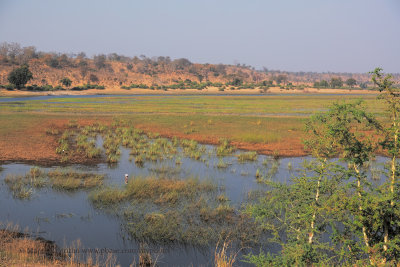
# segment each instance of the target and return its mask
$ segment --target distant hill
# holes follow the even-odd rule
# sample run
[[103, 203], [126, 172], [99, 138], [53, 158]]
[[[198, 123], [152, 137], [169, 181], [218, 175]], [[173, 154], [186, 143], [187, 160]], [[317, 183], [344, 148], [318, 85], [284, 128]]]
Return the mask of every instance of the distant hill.
[[[276, 71], [267, 69], [257, 70], [248, 65], [203, 64], [193, 63], [186, 58], [174, 59], [167, 57], [157, 57], [149, 58], [145, 56], [135, 57], [129, 57], [113, 53], [108, 55], [99, 54], [91, 58], [86, 57], [85, 53], [73, 54], [65, 54], [49, 52], [38, 52], [34, 46], [23, 47], [15, 43], [1, 43], [0, 48], [0, 85], [8, 84], [7, 76], [12, 70], [22, 64], [28, 64], [34, 78], [28, 84], [42, 86], [50, 85], [54, 87], [60, 85], [60, 79], [69, 78], [72, 82], [72, 86], [81, 86], [85, 84], [95, 84], [102, 85], [108, 88], [116, 88], [134, 86], [144, 86], [156, 88], [178, 84], [206, 84], [214, 83], [218, 86], [293, 86], [313, 86], [325, 80], [331, 88], [331, 80], [339, 78], [346, 87], [346, 81], [351, 78], [357, 83], [353, 86], [365, 88], [372, 85], [370, 81], [370, 75], [366, 73], [329, 73]], [[400, 82], [400, 74], [394, 74], [394, 79]]]

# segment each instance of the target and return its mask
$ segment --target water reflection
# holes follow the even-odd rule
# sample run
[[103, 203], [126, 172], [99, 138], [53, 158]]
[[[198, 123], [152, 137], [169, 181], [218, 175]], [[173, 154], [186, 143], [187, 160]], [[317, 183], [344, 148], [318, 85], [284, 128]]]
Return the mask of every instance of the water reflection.
[[[127, 253], [116, 253], [117, 261], [124, 266], [131, 264], [138, 256], [138, 252], [141, 245], [134, 240], [129, 239], [121, 226], [120, 219], [98, 209], [94, 209], [88, 200], [87, 193], [83, 191], [66, 194], [54, 191], [47, 188], [35, 190], [32, 200], [26, 201], [14, 199], [4, 183], [4, 178], [9, 174], [23, 174], [29, 171], [30, 165], [13, 163], [2, 165], [3, 169], [0, 173], [1, 184], [0, 193], [0, 202], [2, 206], [0, 213], [0, 219], [3, 223], [12, 222], [19, 225], [23, 228], [27, 227], [34, 233], [46, 239], [53, 240], [61, 247], [69, 246], [73, 241], [80, 239], [83, 248], [108, 248], [117, 251], [131, 251]], [[195, 160], [184, 155], [182, 148], [178, 148], [178, 153], [171, 158], [167, 158], [161, 161], [146, 161], [142, 167], [129, 160], [130, 150], [121, 146], [121, 156], [119, 162], [111, 167], [105, 163], [92, 166], [75, 165], [69, 167], [78, 170], [107, 174], [106, 183], [123, 186], [125, 182], [125, 173], [130, 177], [143, 176], [176, 176], [184, 179], [188, 177], [196, 177], [201, 180], [213, 180], [219, 187], [224, 188], [226, 196], [234, 206], [238, 207], [250, 197], [258, 197], [258, 193], [267, 190], [266, 186], [262, 183], [257, 182], [257, 176], [283, 183], [290, 182], [290, 177], [297, 175], [303, 161], [312, 157], [285, 158], [277, 159], [267, 156], [259, 155], [255, 161], [238, 162], [237, 155], [243, 152], [239, 151], [232, 155], [220, 158], [216, 156], [215, 146], [206, 145], [201, 160]], [[212, 256], [214, 252], [214, 247], [202, 248], [187, 246], [150, 245], [146, 244], [151, 251], [160, 251], [160, 265], [188, 265], [192, 263], [208, 265], [213, 265]], [[368, 166], [370, 179], [377, 185], [382, 183], [381, 177], [384, 163], [387, 159], [383, 157], [378, 157]], [[226, 164], [225, 168], [218, 167], [221, 160]], [[97, 144], [102, 146], [102, 140], [98, 137]], [[43, 168], [46, 172], [55, 168]], [[272, 252], [278, 248], [269, 248]]]

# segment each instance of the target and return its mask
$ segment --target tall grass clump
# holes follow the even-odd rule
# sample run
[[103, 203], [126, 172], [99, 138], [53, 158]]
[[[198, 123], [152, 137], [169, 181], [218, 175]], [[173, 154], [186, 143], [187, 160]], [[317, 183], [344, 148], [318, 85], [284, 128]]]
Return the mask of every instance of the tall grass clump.
[[52, 187], [59, 190], [66, 191], [72, 191], [80, 189], [90, 189], [102, 185], [105, 176], [96, 174], [88, 173], [82, 173], [73, 171], [63, 170], [56, 170], [48, 172], [48, 176]]
[[203, 192], [211, 192], [216, 190], [216, 186], [210, 182], [204, 181], [200, 181], [194, 178], [180, 179], [161, 177], [154, 177], [136, 177], [129, 180], [128, 184], [124, 187], [107, 186], [91, 193], [90, 198], [93, 203], [104, 206], [108, 204], [111, 205], [125, 201], [131, 200], [140, 201], [138, 202], [150, 201], [156, 204], [175, 204], [184, 199], [192, 199], [200, 193]]
[[221, 139], [220, 140], [220, 145], [216, 148], [216, 152], [217, 156], [222, 157], [220, 156], [224, 156], [231, 155], [235, 150], [235, 148], [231, 145], [229, 140], [224, 138], [223, 138]]
[[216, 186], [208, 182], [201, 182], [197, 179], [193, 178], [189, 178], [184, 180], [178, 179], [161, 178], [151, 177], [144, 178], [142, 177], [136, 177], [130, 180], [126, 188], [126, 193], [129, 198], [141, 201], [148, 199], [152, 199], [156, 203], [167, 203], [174, 204], [181, 198], [192, 198], [197, 195], [198, 192], [205, 191], [214, 191]]
[[226, 240], [225, 240], [221, 246], [220, 242], [219, 240], [217, 244], [214, 253], [214, 266], [217, 267], [232, 267], [236, 261], [238, 254], [241, 251], [239, 250], [236, 252], [231, 252], [230, 253], [229, 248], [231, 245], [232, 241]]
[[55, 135], [55, 136], [60, 134], [60, 131], [58, 129], [51, 127], [53, 128], [49, 128], [46, 130], [46, 134], [49, 135]]
[[47, 186], [47, 181], [44, 172], [37, 167], [33, 167], [24, 175], [13, 175], [11, 174], [7, 175], [4, 181], [15, 198], [22, 199], [29, 199], [34, 191], [35, 188], [41, 188]]
[[217, 168], [222, 169], [226, 168], [228, 167], [227, 162], [226, 164], [222, 158], [220, 158], [216, 166]]
[[69, 141], [66, 139], [61, 139], [58, 141], [59, 145], [56, 149], [56, 153], [59, 154], [64, 154], [68, 153], [70, 147], [69, 145]]
[[50, 187], [62, 191], [72, 191], [81, 189], [88, 190], [102, 185], [104, 179], [104, 175], [101, 175], [89, 173], [83, 173], [67, 170], [61, 170], [59, 169], [51, 171], [47, 173], [37, 167], [33, 167], [24, 175], [7, 175], [4, 181], [15, 198], [22, 199], [29, 199], [35, 190], [41, 188]]
[[78, 149], [85, 153], [85, 156], [88, 158], [97, 158], [101, 156], [102, 151], [101, 149], [96, 147], [95, 140], [92, 139], [88, 136], [83, 134], [79, 134], [76, 139]]
[[112, 186], [107, 186], [109, 187], [104, 187], [90, 193], [89, 198], [90, 201], [97, 207], [108, 207], [113, 206], [122, 202], [126, 200], [127, 198], [126, 191], [120, 188]]
[[67, 247], [62, 250], [52, 241], [46, 240], [40, 237], [36, 238], [29, 234], [27, 229], [22, 232], [19, 226], [10, 224], [5, 225], [0, 225], [0, 266], [40, 266], [45, 267], [49, 266], [60, 267], [67, 266], [71, 267], [86, 266], [116, 266], [116, 259], [113, 254], [99, 255], [94, 256], [90, 255], [81, 255], [76, 252], [81, 249], [79, 240], [75, 242], [69, 247]]
[[268, 171], [267, 174], [267, 178], [272, 179], [270, 178], [276, 177], [274, 176], [278, 173], [280, 164], [279, 160], [273, 160], [271, 166]]
[[13, 197], [20, 199], [29, 199], [31, 196], [33, 192], [33, 188], [27, 183], [24, 176], [11, 175], [7, 175], [4, 181], [7, 186], [12, 193]]
[[257, 159], [257, 152], [253, 151], [249, 151], [251, 152], [244, 152], [237, 155], [238, 161], [239, 162], [254, 161], [258, 160]]

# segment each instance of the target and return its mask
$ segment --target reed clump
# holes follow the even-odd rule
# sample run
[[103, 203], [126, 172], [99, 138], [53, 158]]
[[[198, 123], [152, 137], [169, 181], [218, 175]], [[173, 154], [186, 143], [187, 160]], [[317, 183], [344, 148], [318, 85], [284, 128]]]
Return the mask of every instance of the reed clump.
[[102, 152], [102, 150], [101, 149], [96, 147], [95, 140], [91, 137], [87, 135], [81, 134], [79, 134], [76, 139], [76, 141], [78, 149], [79, 150], [84, 153], [87, 158], [97, 158], [101, 156]]
[[190, 199], [195, 197], [200, 192], [210, 192], [216, 190], [216, 186], [209, 182], [200, 182], [198, 179], [190, 178], [184, 180], [180, 179], [161, 177], [135, 177], [134, 179], [130, 179], [128, 183], [125, 187], [118, 188], [113, 186], [107, 186], [91, 193], [90, 199], [96, 206], [102, 206], [113, 205], [125, 201], [133, 200], [141, 202], [148, 201], [155, 204], [163, 204], [174, 205], [184, 199]]
[[57, 170], [48, 172], [48, 176], [52, 187], [59, 190], [68, 191], [72, 191], [80, 189], [89, 189], [97, 187], [103, 184], [103, 181], [105, 177], [104, 175], [95, 174], [91, 173], [82, 173], [73, 171], [63, 170]]
[[220, 138], [220, 143], [219, 145], [216, 149], [216, 153], [218, 157], [227, 156], [232, 154], [236, 149], [237, 148], [233, 147], [228, 139], [222, 138], [221, 140]]
[[52, 127], [50, 129], [49, 127], [46, 131], [46, 134], [49, 135], [55, 135], [55, 136], [60, 134], [60, 130]]
[[225, 161], [221, 158], [220, 158], [216, 166], [216, 167], [220, 169], [224, 169], [228, 167], [228, 164], [224, 162]]
[[232, 267], [236, 261], [236, 260], [241, 249], [240, 249], [236, 251], [232, 251], [230, 247], [232, 246], [232, 240], [225, 239], [223, 243], [221, 244], [219, 240], [214, 251], [214, 266], [217, 267]]
[[258, 156], [257, 153], [258, 152], [252, 151], [248, 152], [244, 152], [237, 155], [238, 161], [239, 162], [244, 163], [242, 162], [251, 161], [256, 161]]
[[95, 206], [99, 208], [102, 207], [108, 207], [113, 206], [127, 200], [126, 191], [122, 189], [114, 186], [107, 186], [109, 187], [104, 187], [97, 190], [93, 192], [89, 195], [89, 199]]
[[67, 170], [61, 170], [59, 169], [51, 171], [47, 173], [37, 167], [33, 167], [24, 175], [7, 175], [4, 181], [15, 198], [22, 199], [29, 199], [37, 188], [51, 187], [61, 191], [65, 191], [88, 190], [102, 185], [105, 176], [91, 173], [83, 173]]
[[175, 203], [178, 197], [181, 198], [190, 198], [194, 196], [199, 192], [206, 191], [211, 191], [216, 189], [216, 187], [210, 183], [206, 182], [200, 182], [198, 179], [190, 178], [184, 180], [176, 179], [160, 178], [150, 177], [146, 178], [139, 177], [130, 180], [126, 188], [127, 194], [128, 196], [137, 200], [141, 200], [152, 199], [160, 203], [168, 202], [171, 203]]
[[33, 193], [35, 188], [40, 188], [44, 187], [48, 185], [48, 180], [47, 180], [44, 172], [37, 167], [33, 167], [24, 175], [15, 175], [11, 174], [7, 175], [4, 181], [15, 198], [22, 199], [29, 199]]

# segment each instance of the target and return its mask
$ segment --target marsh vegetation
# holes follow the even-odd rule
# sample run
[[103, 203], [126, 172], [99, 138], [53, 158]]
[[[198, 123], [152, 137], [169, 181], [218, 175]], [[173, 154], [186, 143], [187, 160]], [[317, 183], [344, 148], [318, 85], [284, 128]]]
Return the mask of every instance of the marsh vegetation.
[[[248, 261], [260, 266], [271, 265], [387, 265], [397, 265], [399, 260], [399, 221], [400, 210], [398, 206], [398, 157], [400, 152], [398, 141], [399, 126], [398, 121], [399, 106], [398, 91], [394, 88], [391, 76], [382, 74], [380, 68], [373, 71], [373, 81], [379, 86], [381, 92], [380, 98], [387, 104], [388, 116], [379, 122], [373, 114], [367, 112], [361, 102], [349, 103], [334, 103], [327, 112], [317, 114], [311, 117], [306, 126], [309, 136], [306, 142], [316, 160], [304, 165], [302, 174], [293, 177], [289, 184], [266, 181], [272, 188], [267, 194], [259, 199], [259, 203], [248, 205], [248, 213], [253, 215], [257, 220], [263, 222], [264, 230], [270, 232], [273, 237], [268, 239], [282, 247], [281, 253], [275, 254], [261, 252], [259, 255], [247, 255]], [[377, 179], [376, 168], [369, 176], [366, 170], [378, 149], [390, 156], [383, 180], [378, 184], [371, 182]], [[339, 160], [330, 160], [334, 157], [339, 157], [344, 164], [339, 164]]]
[[99, 186], [103, 183], [104, 175], [78, 172], [67, 169], [57, 169], [47, 172], [44, 171], [37, 167], [33, 167], [24, 175], [7, 175], [4, 180], [9, 189], [12, 193], [14, 197], [21, 199], [29, 199], [35, 191], [44, 188], [49, 187], [59, 191], [68, 192], [73, 192], [79, 190], [88, 190]]
[[[5, 184], [1, 195], [7, 209], [2, 214], [12, 217], [9, 207], [26, 211], [32, 207], [34, 225], [50, 230], [52, 225], [72, 225], [77, 223], [89, 233], [79, 232], [80, 236], [90, 239], [91, 227], [102, 233], [122, 237], [113, 244], [122, 245], [171, 247], [176, 250], [165, 257], [172, 258], [189, 247], [195, 251], [192, 256], [201, 258], [201, 262], [211, 255], [217, 261], [244, 261], [258, 265], [394, 265], [398, 260], [398, 172], [398, 105], [397, 92], [391, 86], [391, 79], [376, 70], [374, 78], [382, 91], [381, 100], [367, 98], [366, 102], [338, 102], [321, 107], [319, 102], [308, 110], [301, 110], [302, 117], [279, 121], [279, 131], [264, 136], [265, 129], [277, 129], [271, 117], [231, 115], [251, 102], [238, 97], [232, 105], [225, 99], [192, 99], [202, 113], [205, 109], [202, 105], [214, 103], [209, 109], [220, 112], [222, 103], [229, 114], [222, 116], [191, 114], [185, 117], [178, 114], [188, 112], [188, 104], [178, 105], [174, 114], [169, 113], [174, 101], [185, 102], [179, 97], [170, 98], [157, 107], [157, 98], [139, 97], [138, 110], [156, 106], [157, 114], [138, 116], [119, 115], [100, 122], [72, 118], [61, 126], [50, 125], [41, 134], [55, 141], [54, 152], [60, 155], [61, 165], [71, 165], [78, 155], [90, 162], [89, 166], [73, 165], [69, 168], [17, 166], [14, 174], [12, 165], [5, 164], [0, 174]], [[295, 158], [283, 158], [278, 150], [271, 150], [271, 156], [262, 155], [254, 151], [237, 149], [236, 145], [246, 139], [249, 143], [285, 141], [285, 135], [295, 135], [306, 121], [306, 147], [313, 157]], [[70, 105], [97, 113], [100, 105], [96, 103], [83, 103], [80, 98]], [[207, 127], [213, 135], [213, 147], [191, 137], [205, 134]], [[175, 124], [179, 135], [158, 134], [155, 130]], [[113, 104], [106, 99], [102, 107], [121, 112], [127, 112], [127, 106]], [[6, 106], [7, 109], [30, 110], [40, 108], [43, 103], [27, 103], [26, 106]], [[50, 208], [52, 200], [58, 204], [52, 214], [46, 214], [41, 207]], [[64, 112], [70, 108], [56, 104], [51, 110]], [[276, 97], [274, 107], [288, 112]], [[253, 101], [254, 110], [269, 110], [259, 106], [262, 102]], [[142, 129], [151, 124], [161, 124], [160, 128]], [[293, 106], [307, 99], [291, 99]], [[242, 124], [240, 130], [231, 132], [233, 125]], [[320, 111], [307, 119], [308, 111]], [[73, 210], [64, 209], [74, 202]], [[6, 198], [8, 192], [16, 201]], [[91, 244], [103, 244], [98, 239]], [[125, 173], [129, 174], [127, 181], [123, 179]], [[389, 107], [389, 116], [384, 110]], [[389, 157], [380, 157], [378, 152]]]

